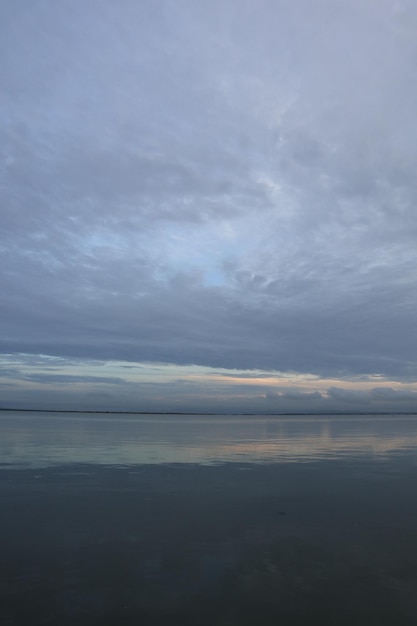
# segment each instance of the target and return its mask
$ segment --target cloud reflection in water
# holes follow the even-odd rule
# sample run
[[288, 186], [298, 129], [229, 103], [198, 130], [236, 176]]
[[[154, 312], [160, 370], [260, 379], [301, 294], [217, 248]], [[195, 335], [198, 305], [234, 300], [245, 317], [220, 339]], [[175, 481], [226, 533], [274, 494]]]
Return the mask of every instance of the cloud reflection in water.
[[0, 423], [3, 434], [0, 445], [0, 456], [5, 467], [38, 467], [74, 463], [88, 463], [112, 465], [176, 463], [210, 464], [228, 462], [271, 463], [305, 462], [329, 459], [385, 459], [394, 454], [417, 450], [417, 419], [412, 416], [314, 416], [310, 417], [228, 416], [124, 415], [3, 412], [0, 416]]

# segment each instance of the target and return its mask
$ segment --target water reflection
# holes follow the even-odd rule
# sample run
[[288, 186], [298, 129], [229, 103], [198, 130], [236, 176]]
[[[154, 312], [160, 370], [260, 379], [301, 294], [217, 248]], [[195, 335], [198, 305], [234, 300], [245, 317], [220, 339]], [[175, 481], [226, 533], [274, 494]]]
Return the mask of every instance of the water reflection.
[[208, 464], [234, 461], [258, 463], [311, 461], [315, 460], [347, 458], [385, 459], [395, 454], [417, 450], [417, 416], [316, 416], [312, 417], [230, 416], [194, 416], [79, 414], [1, 412], [0, 417], [0, 458], [3, 467], [39, 467], [73, 462], [109, 464], [191, 463]]

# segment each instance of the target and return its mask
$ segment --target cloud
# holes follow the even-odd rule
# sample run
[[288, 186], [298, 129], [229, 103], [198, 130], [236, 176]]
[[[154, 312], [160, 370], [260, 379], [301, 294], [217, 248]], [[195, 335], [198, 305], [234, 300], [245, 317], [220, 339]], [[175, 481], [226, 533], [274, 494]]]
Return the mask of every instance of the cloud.
[[407, 389], [393, 389], [389, 387], [380, 387], [372, 389], [372, 393], [373, 397], [377, 400], [387, 401], [402, 402], [416, 402], [417, 398], [417, 393], [415, 390]]
[[2, 2], [0, 60], [0, 203], [2, 214], [0, 289], [2, 293], [0, 350], [4, 353], [46, 354], [68, 360], [154, 362], [239, 369], [288, 371], [333, 378], [378, 375], [400, 380], [416, 380], [416, 194], [414, 176], [417, 163], [415, 59], [416, 6], [411, 0], [371, 2], [316, 2], [210, 2], [113, 3], [92, 1], [78, 7], [49, 0], [17, 10], [13, 2]]
[[63, 374], [31, 374], [23, 377], [23, 379], [43, 384], [73, 384], [77, 383], [86, 384], [91, 383], [107, 385], [113, 385], [124, 384], [127, 382], [121, 378], [111, 377], [89, 376], [79, 376], [72, 374], [65, 375]]
[[382, 411], [389, 412], [403, 411], [414, 412], [417, 398], [417, 393], [415, 389], [411, 388], [395, 388], [381, 385], [368, 389], [346, 389], [334, 387], [327, 390], [327, 395], [330, 400], [337, 402], [339, 406], [345, 406], [348, 411], [350, 406], [354, 410]]
[[1, 359], [2, 407], [30, 408], [34, 406], [53, 409], [155, 411], [266, 413], [305, 413], [398, 412], [410, 412], [414, 410], [417, 391], [414, 384], [403, 384], [376, 377], [350, 381], [340, 381], [341, 387], [330, 386], [331, 381], [315, 376], [304, 376], [292, 373], [234, 370], [230, 371], [203, 367], [145, 363], [131, 364], [124, 362], [76, 360], [67, 361], [44, 356], [35, 358], [31, 355], [12, 355]]
[[297, 400], [295, 401], [304, 400], [310, 401], [313, 400], [322, 400], [323, 396], [320, 392], [316, 391], [312, 392], [306, 392], [300, 391], [296, 389], [290, 389], [292, 390], [281, 392], [269, 392], [265, 394], [265, 398], [273, 400], [277, 399], [290, 400]]

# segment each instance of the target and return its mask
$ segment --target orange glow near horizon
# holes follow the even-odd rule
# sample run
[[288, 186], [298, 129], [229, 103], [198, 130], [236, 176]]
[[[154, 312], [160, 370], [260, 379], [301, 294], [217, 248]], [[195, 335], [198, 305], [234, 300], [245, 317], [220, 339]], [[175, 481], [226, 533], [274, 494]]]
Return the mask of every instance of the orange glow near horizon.
[[[11, 372], [2, 384], [16, 393], [27, 392], [70, 392], [75, 394], [104, 393], [115, 393], [122, 404], [125, 398], [134, 405], [137, 401], [134, 396], [151, 399], [158, 406], [168, 402], [175, 407], [188, 402], [201, 403], [236, 402], [243, 406], [246, 401], [262, 402], [266, 399], [285, 398], [288, 406], [296, 406], [297, 400], [332, 400], [333, 404], [352, 400], [356, 411], [359, 402], [391, 402], [397, 399], [415, 403], [413, 394], [417, 392], [417, 381], [405, 381], [393, 380], [374, 373], [367, 376], [354, 376], [350, 378], [322, 377], [317, 375], [288, 372], [253, 370], [240, 370], [192, 365], [181, 365], [116, 361], [99, 362], [68, 360], [42, 355], [35, 357], [28, 355], [5, 355], [0, 359], [5, 371]], [[253, 405], [250, 410], [271, 410], [272, 406]]]

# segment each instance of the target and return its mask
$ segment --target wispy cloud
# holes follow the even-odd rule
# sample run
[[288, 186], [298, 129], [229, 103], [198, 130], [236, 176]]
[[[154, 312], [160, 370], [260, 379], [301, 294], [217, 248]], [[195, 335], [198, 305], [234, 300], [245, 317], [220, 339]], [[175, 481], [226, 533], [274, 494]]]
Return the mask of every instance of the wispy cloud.
[[0, 212], [1, 353], [45, 355], [70, 361], [192, 364], [214, 368], [295, 373], [337, 380], [374, 376], [408, 382], [416, 381], [416, 242], [417, 91], [415, 69], [417, 10], [412, 0], [369, 2], [347, 0], [339, 3], [235, 0], [196, 3], [184, 0], [154, 3], [89, 1], [81, 5], [48, 1], [20, 6], [8, 0], [0, 7]]

